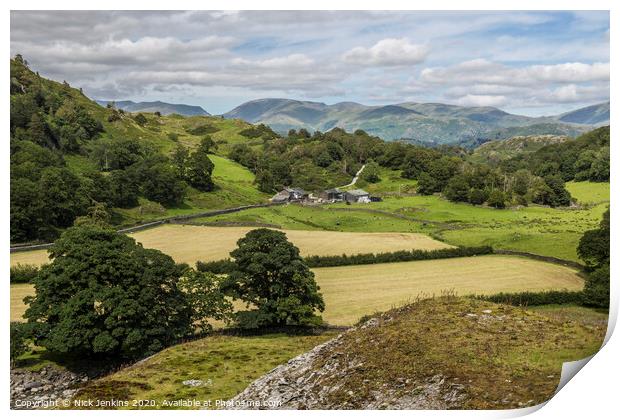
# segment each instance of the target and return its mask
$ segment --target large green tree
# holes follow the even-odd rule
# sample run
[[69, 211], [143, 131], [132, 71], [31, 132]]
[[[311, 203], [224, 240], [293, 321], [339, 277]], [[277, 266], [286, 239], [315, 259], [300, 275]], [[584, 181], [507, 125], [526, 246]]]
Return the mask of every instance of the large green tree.
[[106, 355], [112, 356], [135, 357], [153, 353], [190, 332], [192, 313], [185, 295], [179, 288], [180, 269], [170, 257], [156, 250], [145, 249], [131, 238], [100, 226], [86, 224], [68, 229], [49, 250], [52, 262], [42, 268], [33, 281], [36, 295], [28, 300], [29, 306], [26, 312], [26, 317], [35, 334], [36, 343], [54, 352], [86, 356]]
[[210, 137], [207, 136], [202, 139], [200, 145], [197, 150], [193, 152], [187, 161], [188, 167], [186, 173], [188, 183], [195, 188], [201, 191], [213, 191], [214, 185], [212, 178], [212, 173], [215, 166], [208, 156], [209, 151], [214, 145], [214, 143]]
[[592, 306], [609, 307], [610, 297], [610, 213], [608, 209], [605, 213], [598, 229], [590, 230], [584, 233], [579, 243], [577, 250], [580, 257], [586, 263], [588, 274], [584, 287], [584, 291], [585, 303]]
[[323, 319], [314, 312], [324, 310], [325, 306], [313, 274], [300, 256], [299, 249], [289, 242], [283, 232], [267, 229], [257, 229], [249, 232], [237, 242], [238, 248], [231, 252], [231, 256], [234, 260], [235, 268], [229, 276], [225, 284], [225, 290], [235, 298], [245, 301], [251, 309], [237, 312], [237, 321], [241, 327], [254, 328], [268, 326], [301, 325], [320, 325]]

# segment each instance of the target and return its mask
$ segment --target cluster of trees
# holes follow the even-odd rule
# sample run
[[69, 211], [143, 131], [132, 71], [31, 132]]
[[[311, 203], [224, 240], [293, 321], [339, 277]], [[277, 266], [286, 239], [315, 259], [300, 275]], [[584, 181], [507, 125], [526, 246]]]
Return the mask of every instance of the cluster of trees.
[[585, 232], [579, 243], [577, 251], [579, 256], [586, 264], [586, 269], [588, 273], [584, 288], [584, 304], [597, 307], [609, 307], [610, 299], [610, 213], [609, 208], [604, 214], [601, 222], [599, 228]]
[[65, 152], [77, 152], [83, 144], [99, 135], [104, 130], [101, 122], [97, 120], [82, 106], [73, 99], [71, 89], [65, 82], [60, 89], [51, 89], [40, 77], [29, 70], [25, 61], [19, 54], [11, 62], [11, 81], [10, 132], [13, 139], [30, 141], [45, 147], [61, 150]]
[[252, 126], [238, 133], [243, 136], [251, 139], [260, 138], [263, 140], [271, 140], [279, 137], [277, 133], [276, 133], [269, 127], [264, 124], [259, 124], [256, 126]]
[[210, 141], [204, 141], [197, 151], [175, 154], [174, 161], [159, 153], [154, 152], [135, 140], [123, 139], [97, 139], [90, 147], [90, 157], [98, 166], [98, 170], [87, 170], [79, 175], [67, 168], [63, 155], [56, 151], [28, 141], [11, 139], [11, 242], [22, 242], [34, 239], [52, 240], [58, 236], [60, 230], [72, 226], [78, 216], [86, 215], [99, 204], [103, 204], [106, 211], [110, 212], [112, 207], [129, 208], [137, 205], [140, 196], [167, 206], [183, 202], [188, 184], [201, 191], [210, 191], [214, 187], [212, 179], [213, 164], [208, 156]]
[[[207, 154], [215, 143], [206, 135], [197, 150], [191, 153], [180, 147], [171, 159], [134, 139], [102, 137], [103, 125], [81, 104], [88, 104], [88, 99], [65, 83], [61, 84], [43, 79], [29, 69], [24, 59], [18, 55], [11, 62], [11, 130], [10, 134], [11, 178], [11, 241], [20, 243], [35, 240], [54, 240], [62, 230], [73, 225], [77, 218], [96, 212], [109, 221], [112, 207], [128, 208], [138, 205], [138, 197], [144, 197], [168, 207], [183, 202], [188, 185], [201, 191], [211, 191], [214, 187], [211, 176], [214, 166]], [[65, 157], [78, 154], [80, 160], [87, 159], [96, 169], [71, 170], [67, 165]], [[110, 121], [121, 120], [123, 112], [110, 106], [105, 113]], [[142, 126], [148, 122], [144, 115], [138, 114], [132, 119]], [[202, 125], [195, 130], [206, 129]]]
[[[378, 182], [381, 167], [399, 171], [404, 178], [418, 180], [418, 194], [442, 193], [449, 200], [474, 204], [485, 204], [497, 208], [534, 203], [556, 207], [571, 205], [571, 197], [564, 184], [568, 180], [575, 179], [608, 180], [608, 128], [600, 129], [574, 141], [541, 149], [532, 162], [521, 156], [492, 165], [470, 162], [466, 150], [453, 146], [431, 148], [403, 142], [385, 142], [360, 130], [350, 133], [337, 128], [326, 133], [316, 132], [311, 134], [305, 129], [289, 131], [287, 138], [267, 140], [261, 145], [251, 147], [246, 144], [236, 144], [228, 157], [254, 171], [259, 189], [266, 192], [274, 192], [285, 186], [294, 185], [310, 190], [317, 190], [347, 182], [363, 164], [367, 165], [361, 177], [368, 182]], [[561, 155], [566, 157], [570, 167], [578, 170], [568, 173], [557, 162], [557, 158], [549, 159], [548, 155], [556, 153], [555, 147], [563, 147]]]
[[179, 178], [184, 180], [191, 186], [203, 192], [212, 191], [214, 187], [212, 176], [214, 165], [208, 156], [214, 146], [215, 148], [215, 143], [210, 136], [205, 136], [201, 141], [199, 146], [195, 151], [191, 152], [182, 145], [178, 145], [172, 157], [172, 160], [176, 174]]
[[[254, 148], [246, 144], [236, 144], [231, 150], [228, 157], [255, 172], [258, 189], [269, 193], [279, 190], [285, 186], [294, 185], [309, 190], [318, 190], [348, 183], [363, 163], [368, 163], [379, 154], [384, 142], [378, 138], [370, 136], [362, 130], [358, 130], [351, 134], [337, 128], [325, 133], [317, 131], [311, 135], [306, 129], [290, 130], [287, 138], [274, 138]], [[371, 164], [368, 172], [370, 179], [378, 180], [378, 167]]]
[[522, 154], [500, 162], [499, 166], [506, 172], [513, 173], [521, 169], [527, 169], [537, 176], [544, 177], [551, 175], [558, 175], [565, 181], [575, 180], [580, 181], [588, 180], [596, 182], [609, 181], [610, 167], [610, 127], [606, 126], [591, 131], [580, 136], [574, 140], [556, 144], [548, 145], [530, 154]]
[[57, 236], [58, 229], [69, 227], [77, 216], [85, 213], [89, 207], [88, 193], [82, 184], [79, 177], [66, 168], [63, 158], [57, 151], [46, 148], [27, 140], [19, 140], [11, 139], [10, 145], [11, 151], [10, 157], [11, 171], [11, 196], [10, 201], [11, 217], [10, 226], [12, 242], [20, 242], [35, 238], [49, 239]]
[[[27, 348], [23, 342], [30, 340], [52, 352], [83, 357], [111, 356], [131, 359], [154, 353], [184, 337], [211, 330], [211, 320], [219, 320], [245, 328], [322, 325], [322, 318], [314, 312], [324, 311], [324, 303], [313, 274], [300, 256], [299, 251], [282, 232], [265, 229], [254, 230], [238, 241], [238, 248], [230, 254], [235, 260], [234, 269], [224, 281], [213, 273], [197, 271], [186, 264], [177, 264], [168, 256], [159, 251], [144, 248], [132, 238], [118, 233], [101, 223], [92, 220], [66, 230], [48, 251], [52, 262], [42, 267], [31, 280], [37, 294], [25, 299], [28, 306], [25, 316], [28, 323], [12, 326], [11, 332], [12, 358]], [[234, 312], [230, 297], [244, 301], [249, 309]]]
[[569, 205], [571, 201], [570, 193], [564, 188], [564, 180], [559, 174], [551, 172], [539, 176], [524, 168], [509, 172], [501, 167], [492, 167], [486, 164], [479, 164], [468, 161], [466, 153], [458, 148], [431, 149], [420, 146], [394, 143], [385, 146], [385, 153], [377, 159], [380, 164], [395, 170], [400, 170], [403, 177], [418, 180], [417, 192], [426, 195], [441, 193], [449, 200], [457, 202], [466, 202], [477, 205], [486, 204], [496, 208], [503, 208], [509, 205], [526, 205], [530, 202], [557, 207]]
[[214, 275], [198, 272], [184, 265], [178, 265], [168, 256], [156, 250], [145, 249], [131, 238], [117, 233], [110, 228], [94, 224], [84, 224], [66, 230], [49, 250], [52, 262], [42, 268], [32, 281], [36, 292], [36, 296], [27, 298], [29, 306], [25, 315], [28, 320], [24, 327], [35, 342], [53, 352], [88, 356], [111, 355], [132, 358], [155, 352], [178, 339], [195, 332], [194, 328], [209, 329], [208, 319], [225, 319], [231, 311], [231, 304], [218, 289], [219, 281]]

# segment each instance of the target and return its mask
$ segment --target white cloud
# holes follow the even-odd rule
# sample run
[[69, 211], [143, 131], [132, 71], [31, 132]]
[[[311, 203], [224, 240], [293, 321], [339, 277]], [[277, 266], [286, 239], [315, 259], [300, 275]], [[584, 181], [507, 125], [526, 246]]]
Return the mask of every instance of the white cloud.
[[412, 44], [405, 38], [396, 39], [394, 38], [388, 38], [380, 41], [370, 48], [360, 47], [356, 47], [350, 50], [343, 55], [343, 61], [350, 64], [366, 66], [386, 66], [384, 67], [397, 66], [414, 65], [423, 62], [427, 56], [429, 51], [428, 47], [424, 45]]
[[315, 64], [315, 61], [309, 57], [303, 54], [293, 54], [283, 57], [278, 57], [261, 60], [249, 60], [241, 58], [234, 58], [231, 63], [233, 66], [246, 68], [251, 67], [265, 69], [293, 69], [306, 68]]
[[468, 106], [491, 107], [499, 107], [505, 105], [508, 101], [507, 97], [500, 95], [479, 95], [467, 94], [456, 101], [457, 105]]
[[[229, 105], [260, 97], [279, 96], [303, 97], [329, 102], [349, 101], [386, 103], [403, 101], [460, 103], [525, 109], [546, 106], [567, 108], [573, 104], [585, 105], [609, 99], [609, 12], [559, 13], [555, 12], [447, 11], [244, 11], [234, 12], [198, 11], [12, 11], [11, 16], [11, 52], [22, 54], [41, 75], [82, 87], [88, 95], [107, 99], [162, 100], [172, 102], [200, 102], [211, 112], [224, 112]], [[429, 67], [421, 71], [420, 62]]]
[[529, 86], [538, 82], [545, 82], [554, 83], [604, 81], [609, 79], [610, 68], [608, 63], [595, 63], [589, 64], [576, 62], [548, 65], [535, 65], [523, 67], [513, 67], [483, 59], [475, 59], [447, 67], [423, 69], [420, 75], [421, 82], [433, 84], [441, 84], [460, 85], [472, 83], [513, 86]]

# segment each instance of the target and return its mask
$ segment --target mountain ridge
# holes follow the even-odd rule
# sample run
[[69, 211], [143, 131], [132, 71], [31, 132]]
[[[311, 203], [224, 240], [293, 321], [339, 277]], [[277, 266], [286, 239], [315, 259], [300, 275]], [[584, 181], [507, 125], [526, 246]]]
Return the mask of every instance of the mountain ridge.
[[304, 128], [311, 131], [327, 131], [335, 127], [339, 127], [349, 131], [361, 129], [387, 140], [407, 139], [438, 144], [451, 144], [470, 141], [503, 139], [521, 135], [545, 135], [576, 136], [590, 129], [609, 123], [609, 102], [589, 106], [554, 116], [530, 117], [508, 113], [496, 107], [468, 107], [448, 104], [407, 102], [376, 106], [369, 106], [353, 102], [341, 102], [331, 105], [320, 102], [304, 101], [282, 98], [264, 98], [246, 102], [223, 114], [224, 118], [232, 119], [237, 118], [252, 123], [262, 123], [283, 134], [292, 129]]

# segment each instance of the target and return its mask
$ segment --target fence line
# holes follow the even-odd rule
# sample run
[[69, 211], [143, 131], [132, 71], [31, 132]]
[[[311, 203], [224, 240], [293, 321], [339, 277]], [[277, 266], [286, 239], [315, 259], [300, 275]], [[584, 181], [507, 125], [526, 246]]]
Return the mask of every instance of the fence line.
[[518, 251], [498, 249], [494, 249], [494, 254], [513, 255], [527, 257], [533, 259], [562, 265], [567, 266], [580, 270], [584, 270], [585, 266], [577, 262], [568, 260], [561, 259], [556, 257], [546, 256], [531, 253], [523, 251]]

